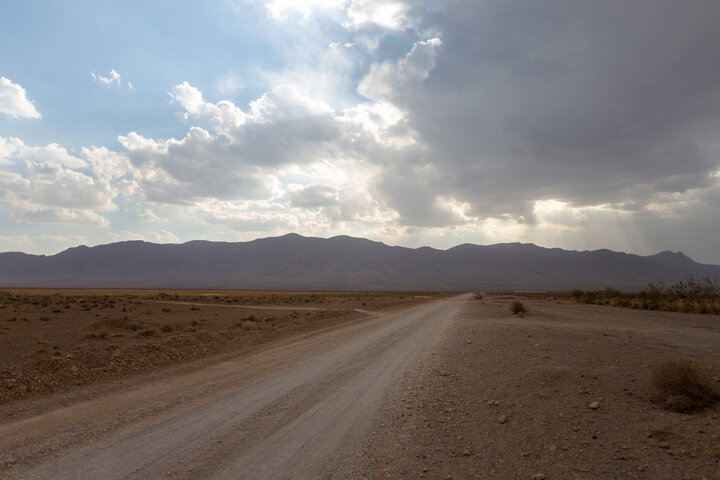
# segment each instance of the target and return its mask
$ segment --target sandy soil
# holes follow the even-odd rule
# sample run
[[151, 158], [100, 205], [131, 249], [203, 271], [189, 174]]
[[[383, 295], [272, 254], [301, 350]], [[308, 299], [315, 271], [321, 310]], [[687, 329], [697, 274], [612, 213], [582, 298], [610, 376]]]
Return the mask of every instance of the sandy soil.
[[[289, 334], [264, 340], [245, 348], [168, 365], [51, 394], [35, 392], [6, 404], [0, 422], [0, 478], [394, 478], [585, 479], [608, 478], [649, 479], [720, 479], [720, 406], [694, 414], [670, 413], [651, 401], [650, 371], [668, 356], [683, 356], [712, 371], [720, 387], [720, 319], [716, 316], [641, 311], [579, 304], [553, 298], [521, 298], [531, 310], [523, 319], [509, 313], [514, 296], [486, 295], [479, 301], [469, 295], [386, 309], [367, 315], [368, 299], [337, 300], [351, 320], [327, 320], [328, 310], [306, 310], [311, 316], [293, 319], [300, 327], [286, 327]], [[141, 308], [158, 308], [157, 313], [187, 314], [186, 323], [196, 311], [162, 302], [204, 302], [199, 293], [192, 298], [148, 298]], [[212, 296], [219, 316], [236, 312], [234, 304]], [[241, 328], [218, 324], [219, 337]], [[149, 344], [161, 345], [173, 338], [158, 337]], [[133, 336], [124, 349], [146, 340]], [[428, 299], [394, 299], [417, 302]], [[323, 308], [310, 302], [306, 308]]]
[[[357, 292], [252, 292], [77, 290], [0, 290], [0, 419], [38, 413], [48, 402], [44, 400], [51, 394], [91, 396], [101, 390], [115, 388], [107, 382], [226, 354], [232, 355], [281, 338], [352, 322], [377, 312], [425, 301], [438, 294], [422, 294]], [[85, 394], [80, 387], [96, 387]], [[62, 396], [61, 401], [66, 404], [70, 399]]]
[[[487, 296], [481, 301], [469, 301], [448, 328], [441, 342], [407, 374], [394, 391], [367, 450], [368, 466], [362, 473], [371, 478], [610, 479], [720, 479], [720, 407], [694, 414], [668, 413], [650, 400], [654, 395], [650, 382], [652, 368], [669, 357], [682, 356], [720, 373], [720, 318], [716, 316], [639, 311], [612, 307], [581, 305], [566, 301], [522, 299], [531, 310], [523, 319], [510, 314], [511, 297]], [[599, 409], [589, 408], [596, 401]]]

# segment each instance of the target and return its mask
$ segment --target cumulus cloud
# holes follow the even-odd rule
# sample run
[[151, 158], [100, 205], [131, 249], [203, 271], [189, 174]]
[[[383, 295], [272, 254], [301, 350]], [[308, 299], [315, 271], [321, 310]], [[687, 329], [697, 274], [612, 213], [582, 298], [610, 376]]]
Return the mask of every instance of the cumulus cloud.
[[36, 109], [33, 103], [27, 97], [25, 89], [21, 86], [4, 77], [0, 77], [0, 112], [14, 118], [26, 118], [37, 119], [41, 118], [41, 114]]
[[192, 204], [205, 199], [234, 200], [264, 199], [271, 196], [274, 183], [273, 170], [288, 164], [305, 164], [318, 161], [332, 155], [331, 149], [340, 134], [333, 110], [322, 102], [303, 96], [293, 86], [283, 85], [275, 87], [250, 104], [246, 113], [230, 101], [207, 102], [198, 89], [185, 82], [171, 90], [171, 98], [185, 109], [184, 116], [189, 120], [199, 120], [211, 125], [212, 131], [191, 125], [186, 136], [180, 139], [154, 140], [133, 132], [119, 138], [132, 165], [134, 177], [147, 199], [161, 203], [176, 204]]
[[111, 176], [100, 175], [94, 177], [88, 173], [93, 167], [98, 168], [98, 150], [85, 150], [87, 157], [83, 158], [72, 155], [64, 148], [56, 144], [40, 147], [27, 146], [20, 139], [0, 137], [0, 199], [8, 205], [11, 220], [17, 222], [42, 223], [78, 223], [99, 226], [108, 226], [108, 221], [96, 212], [108, 212], [118, 209], [112, 200], [119, 194], [110, 181]]

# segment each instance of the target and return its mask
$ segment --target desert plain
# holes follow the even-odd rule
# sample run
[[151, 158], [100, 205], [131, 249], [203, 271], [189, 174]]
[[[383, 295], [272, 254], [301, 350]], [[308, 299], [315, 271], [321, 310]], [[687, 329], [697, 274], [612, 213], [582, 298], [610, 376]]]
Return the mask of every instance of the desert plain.
[[[720, 389], [720, 318], [716, 315], [649, 311], [580, 304], [562, 294], [466, 294], [387, 292], [275, 292], [107, 290], [32, 290], [0, 291], [0, 478], [283, 478], [584, 479], [607, 478], [652, 479], [720, 479], [720, 408], [718, 404], [689, 414], [665, 410], [650, 382], [655, 368], [670, 358], [691, 362]], [[521, 300], [529, 310], [523, 315], [512, 314], [510, 305]]]

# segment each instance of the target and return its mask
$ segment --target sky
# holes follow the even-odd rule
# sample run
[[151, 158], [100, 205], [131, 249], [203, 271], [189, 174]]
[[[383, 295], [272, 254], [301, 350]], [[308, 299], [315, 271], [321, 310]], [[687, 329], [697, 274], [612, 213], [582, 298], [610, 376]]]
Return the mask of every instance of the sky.
[[408, 247], [519, 242], [576, 250], [608, 249], [646, 255], [666, 250], [681, 251], [702, 263], [720, 264], [720, 131], [720, 2], [709, 0], [545, 0], [254, 0], [0, 1], [0, 250], [52, 255], [68, 247], [133, 240], [175, 244], [192, 240], [243, 241], [295, 232], [308, 236], [351, 235]]

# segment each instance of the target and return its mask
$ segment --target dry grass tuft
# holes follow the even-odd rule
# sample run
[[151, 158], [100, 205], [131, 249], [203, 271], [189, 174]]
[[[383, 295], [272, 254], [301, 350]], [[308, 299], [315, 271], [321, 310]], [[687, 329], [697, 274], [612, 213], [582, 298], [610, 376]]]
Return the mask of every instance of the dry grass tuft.
[[517, 315], [521, 314], [523, 316], [528, 313], [528, 309], [522, 302], [515, 300], [511, 305], [511, 311], [512, 313]]
[[657, 394], [656, 400], [667, 410], [683, 413], [690, 413], [710, 407], [720, 399], [720, 394], [708, 370], [704, 370], [688, 360], [682, 359], [673, 359], [663, 362], [654, 369], [652, 377], [652, 384]]

